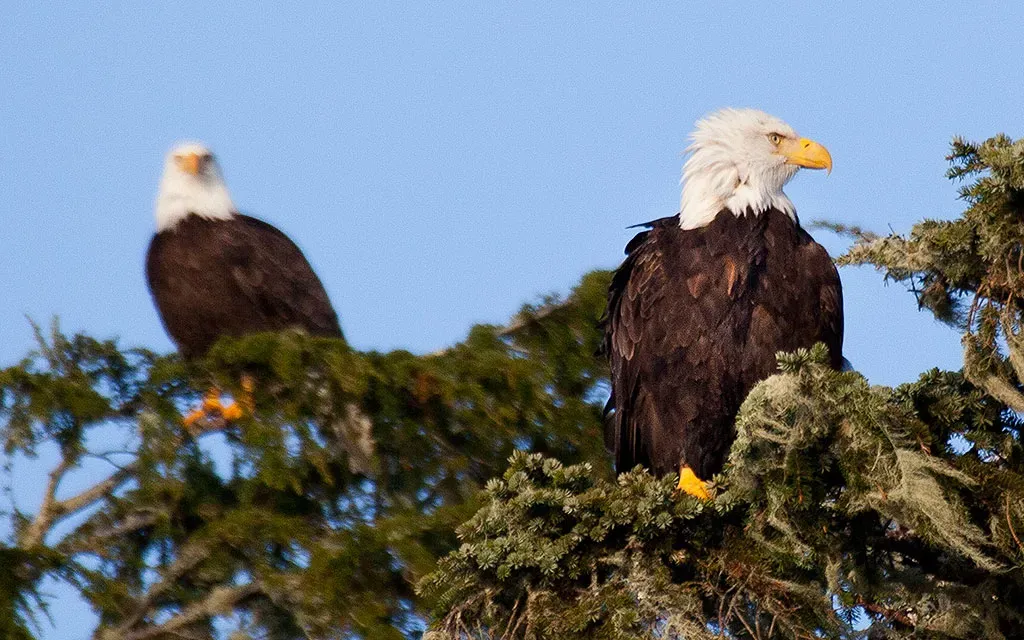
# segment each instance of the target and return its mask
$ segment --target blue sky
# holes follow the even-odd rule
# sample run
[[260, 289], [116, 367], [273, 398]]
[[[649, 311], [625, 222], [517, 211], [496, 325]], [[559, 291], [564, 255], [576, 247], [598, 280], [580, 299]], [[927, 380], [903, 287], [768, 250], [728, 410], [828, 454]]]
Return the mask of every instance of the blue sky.
[[[1024, 5], [977, 3], [928, 7], [912, 2], [804, 3], [599, 3], [501, 2], [285, 4], [260, 8], [242, 2], [84, 3], [58, 10], [48, 3], [6, 0], [0, 10], [0, 365], [12, 364], [34, 345], [27, 316], [45, 323], [56, 314], [65, 328], [165, 351], [171, 349], [146, 291], [142, 260], [153, 229], [152, 205], [165, 151], [180, 138], [200, 138], [216, 151], [237, 206], [282, 228], [303, 247], [336, 304], [347, 336], [358, 348], [434, 350], [461, 339], [472, 322], [503, 322], [520, 304], [544, 292], [563, 291], [588, 269], [616, 266], [633, 224], [676, 212], [685, 138], [697, 117], [722, 106], [754, 106], [774, 113], [832, 150], [833, 174], [803, 172], [787, 189], [803, 221], [827, 218], [880, 231], [906, 231], [918, 218], [950, 218], [963, 208], [943, 173], [950, 136], [1022, 135], [1024, 52], [1017, 46]], [[845, 269], [846, 355], [872, 382], [895, 385], [932, 366], [957, 368], [959, 336], [916, 310], [914, 298], [868, 269]], [[46, 638], [84, 638], [83, 608], [55, 589], [57, 625]], [[20, 504], [33, 505], [38, 484], [21, 481], [14, 495]], [[815, 232], [835, 255], [846, 241]]]

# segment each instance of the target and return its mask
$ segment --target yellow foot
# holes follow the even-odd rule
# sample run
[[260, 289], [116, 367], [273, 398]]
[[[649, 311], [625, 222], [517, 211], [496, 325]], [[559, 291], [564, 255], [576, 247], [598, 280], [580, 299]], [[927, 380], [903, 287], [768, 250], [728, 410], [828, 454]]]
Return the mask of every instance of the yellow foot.
[[707, 491], [705, 484], [700, 480], [690, 468], [683, 465], [680, 469], [680, 477], [677, 489], [704, 501], [710, 500], [710, 496]]
[[235, 421], [240, 419], [244, 414], [243, 409], [236, 403], [232, 402], [231, 404], [221, 407], [221, 416], [227, 421]]
[[206, 394], [200, 407], [190, 413], [184, 417], [183, 422], [186, 428], [191, 432], [196, 432], [198, 424], [209, 417], [211, 413], [218, 412], [220, 407], [219, 392], [216, 388], [212, 388]]
[[225, 405], [221, 401], [219, 391], [215, 389], [211, 389], [204, 398], [201, 406], [183, 418], [184, 425], [188, 431], [194, 435], [199, 432], [199, 423], [208, 420], [219, 418], [227, 422], [238, 420], [244, 415], [243, 409], [235, 402]]
[[198, 430], [198, 424], [204, 420], [207, 416], [206, 412], [201, 409], [196, 409], [183, 418], [183, 423], [185, 427], [193, 436], [197, 434]]

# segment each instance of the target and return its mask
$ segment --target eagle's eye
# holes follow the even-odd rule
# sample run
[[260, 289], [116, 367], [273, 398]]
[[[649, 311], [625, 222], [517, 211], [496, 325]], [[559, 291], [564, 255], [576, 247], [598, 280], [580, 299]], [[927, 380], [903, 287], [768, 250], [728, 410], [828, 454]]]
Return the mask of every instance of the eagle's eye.
[[773, 145], [779, 145], [782, 140], [782, 136], [777, 133], [772, 133], [768, 135], [768, 138]]

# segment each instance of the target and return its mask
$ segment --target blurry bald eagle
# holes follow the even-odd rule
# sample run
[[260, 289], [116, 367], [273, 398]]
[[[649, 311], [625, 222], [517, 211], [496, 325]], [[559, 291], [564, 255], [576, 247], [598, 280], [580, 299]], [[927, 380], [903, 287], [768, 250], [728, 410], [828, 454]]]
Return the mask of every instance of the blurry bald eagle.
[[[297, 328], [317, 336], [343, 338], [340, 326], [325, 289], [299, 248], [283, 233], [268, 223], [237, 213], [213, 154], [201, 144], [187, 143], [174, 147], [167, 156], [155, 208], [157, 231], [147, 251], [146, 272], [149, 288], [164, 326], [185, 358], [201, 358], [220, 337]], [[227, 419], [239, 416], [238, 407], [222, 408], [213, 396], [206, 403], [207, 410], [222, 409]], [[202, 417], [198, 413], [189, 417], [193, 420]]]
[[751, 387], [776, 370], [776, 353], [824, 342], [830, 350], [831, 364], [838, 369], [842, 366], [843, 312], [839, 275], [825, 249], [800, 227], [793, 205], [782, 189], [801, 167], [832, 170], [831, 154], [820, 144], [798, 136], [789, 125], [765, 113], [748, 109], [723, 109], [696, 123], [684, 168], [680, 214], [650, 222], [626, 247], [627, 258], [616, 272], [610, 288], [605, 347], [610, 359], [612, 387], [606, 438], [620, 472], [642, 463], [658, 475], [680, 472], [680, 489], [702, 498], [708, 497], [702, 481], [721, 470], [735, 436], [734, 418]]

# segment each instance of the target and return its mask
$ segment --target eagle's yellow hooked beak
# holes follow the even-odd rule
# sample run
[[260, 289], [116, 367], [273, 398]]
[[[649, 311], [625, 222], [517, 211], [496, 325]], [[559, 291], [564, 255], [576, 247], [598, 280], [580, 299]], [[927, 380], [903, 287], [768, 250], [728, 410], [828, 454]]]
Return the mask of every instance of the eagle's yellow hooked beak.
[[805, 138], [795, 139], [786, 139], [779, 143], [779, 153], [786, 158], [786, 163], [810, 169], [826, 169], [830, 174], [832, 167], [832, 159], [828, 150], [822, 145], [812, 140]]
[[176, 158], [179, 165], [184, 171], [192, 175], [198, 175], [203, 163], [203, 158], [198, 154], [194, 153], [182, 154]]

